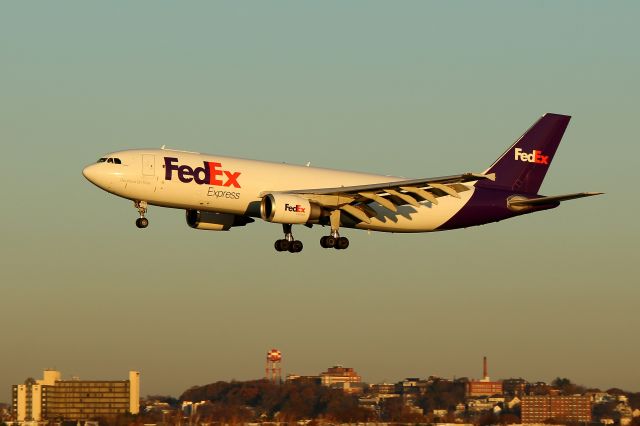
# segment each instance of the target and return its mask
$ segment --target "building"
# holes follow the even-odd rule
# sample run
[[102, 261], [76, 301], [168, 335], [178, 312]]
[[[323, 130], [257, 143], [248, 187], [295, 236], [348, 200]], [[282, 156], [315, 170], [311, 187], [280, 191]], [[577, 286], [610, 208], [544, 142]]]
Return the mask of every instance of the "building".
[[352, 382], [346, 381], [348, 382], [343, 382], [335, 383], [328, 386], [331, 388], [340, 390], [347, 394], [354, 395], [362, 395], [364, 392], [364, 384], [360, 382]]
[[422, 380], [418, 378], [407, 378], [402, 381], [396, 384], [396, 393], [404, 395], [421, 395], [425, 394], [429, 383], [427, 380]]
[[319, 385], [321, 384], [321, 380], [320, 376], [312, 376], [306, 375], [308, 376], [293, 374], [288, 374], [286, 378], [286, 382], [304, 382], [311, 383]]
[[467, 384], [467, 397], [478, 397], [498, 395], [503, 395], [503, 384], [499, 381], [491, 381], [488, 375], [487, 358], [483, 357], [483, 378], [479, 380], [470, 380]]
[[136, 371], [129, 371], [129, 380], [113, 381], [83, 381], [75, 379], [71, 380], [61, 380], [61, 372], [53, 370], [45, 370], [42, 380], [27, 380], [24, 385], [13, 385], [13, 413], [16, 420], [21, 421], [66, 420], [86, 420], [117, 415], [127, 413], [135, 414], [139, 413], [140, 387], [140, 373]]
[[502, 395], [503, 391], [502, 382], [495, 382], [487, 380], [470, 380], [467, 385], [467, 397], [477, 397], [497, 395]]
[[533, 423], [542, 423], [548, 420], [571, 422], [591, 422], [592, 417], [591, 412], [591, 401], [589, 396], [573, 396], [547, 395], [543, 396], [522, 396], [521, 409], [522, 424]]
[[528, 383], [527, 381], [521, 378], [513, 378], [507, 379], [502, 381], [503, 389], [504, 394], [510, 396], [521, 396], [526, 394]]
[[362, 382], [361, 376], [356, 373], [353, 368], [344, 367], [340, 365], [328, 368], [326, 372], [321, 373], [320, 377], [321, 379], [321, 384], [325, 386], [330, 386], [335, 384], [346, 383], [358, 383]]
[[494, 410], [495, 407], [498, 406], [498, 402], [496, 402], [494, 398], [483, 397], [481, 398], [475, 398], [467, 401], [467, 410], [471, 413], [478, 413], [490, 410]]
[[379, 384], [374, 384], [370, 386], [370, 391], [372, 394], [383, 395], [389, 395], [396, 394], [396, 385], [391, 383], [377, 383]]

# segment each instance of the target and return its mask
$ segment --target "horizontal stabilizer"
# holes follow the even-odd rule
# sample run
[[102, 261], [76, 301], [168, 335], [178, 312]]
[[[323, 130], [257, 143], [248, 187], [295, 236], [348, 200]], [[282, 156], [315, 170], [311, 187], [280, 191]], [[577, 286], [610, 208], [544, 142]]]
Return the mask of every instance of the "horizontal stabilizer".
[[564, 195], [543, 197], [527, 199], [515, 199], [509, 201], [509, 206], [517, 207], [538, 206], [552, 204], [574, 199], [598, 195], [604, 194], [601, 192], [583, 192], [581, 193], [577, 193]]

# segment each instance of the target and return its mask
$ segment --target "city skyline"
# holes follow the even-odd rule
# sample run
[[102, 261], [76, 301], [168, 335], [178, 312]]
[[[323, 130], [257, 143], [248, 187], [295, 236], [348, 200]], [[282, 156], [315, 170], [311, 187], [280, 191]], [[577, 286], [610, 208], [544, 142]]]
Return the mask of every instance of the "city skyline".
[[[355, 377], [362, 380], [347, 380], [349, 381], [365, 383], [371, 385], [389, 383], [396, 383], [415, 378], [422, 380], [429, 378], [437, 378], [447, 380], [467, 379], [471, 385], [487, 383], [501, 383], [506, 380], [515, 379], [522, 379], [529, 383], [545, 383], [549, 385], [555, 380], [572, 378], [560, 375], [547, 379], [531, 379], [518, 374], [506, 377], [491, 376], [486, 357], [483, 357], [482, 374], [472, 375], [460, 375], [442, 376], [431, 374], [425, 376], [409, 374], [388, 380], [372, 381], [358, 374], [359, 368], [340, 364], [327, 364], [323, 369], [327, 371], [319, 370], [315, 372], [303, 371], [305, 372], [283, 371], [279, 379], [284, 382], [301, 377], [307, 379], [313, 377], [317, 378], [319, 384], [328, 385], [334, 382], [330, 380], [323, 380], [323, 375], [340, 374], [332, 370], [347, 369]], [[45, 383], [52, 380], [46, 378], [53, 373], [57, 374], [55, 379], [69, 382], [87, 380], [98, 380], [98, 377], [65, 376], [55, 369], [44, 368]], [[189, 389], [190, 386], [175, 394], [161, 393], [138, 393], [142, 399], [149, 395], [164, 395], [179, 398], [181, 393]], [[258, 377], [249, 377], [239, 381], [263, 380], [274, 381], [270, 372]], [[638, 389], [623, 389], [617, 386], [612, 386], [599, 389], [603, 391], [610, 389], [619, 389], [629, 392], [638, 392]], [[599, 388], [588, 383], [571, 382], [576, 385], [591, 389]], [[211, 382], [240, 380], [235, 378], [225, 380], [213, 378]], [[469, 390], [469, 395], [474, 397], [476, 392]], [[501, 385], [500, 391], [495, 393], [503, 394]], [[7, 403], [1, 399], [0, 403]], [[477, 394], [482, 396], [482, 391]], [[114, 380], [112, 377], [106, 380]], [[34, 374], [28, 377], [33, 378]], [[494, 389], [494, 386], [487, 389]], [[203, 385], [207, 383], [199, 383]]]
[[[4, 3], [0, 7], [0, 133], [3, 147], [0, 258], [0, 319], [3, 347], [0, 365], [0, 401], [9, 402], [10, 386], [49, 366], [81, 378], [119, 377], [123, 370], [143, 372], [142, 394], [177, 394], [188, 387], [217, 380], [246, 380], [264, 375], [264, 351], [275, 346], [284, 354], [283, 372], [312, 373], [337, 363], [352, 366], [370, 383], [399, 379], [406, 376], [478, 377], [478, 361], [484, 354], [490, 358], [492, 378], [524, 377], [547, 381], [560, 376], [588, 386], [640, 390], [640, 342], [632, 337], [640, 322], [636, 314], [640, 291], [635, 275], [640, 227], [636, 217], [640, 202], [633, 194], [640, 148], [635, 140], [640, 90], [638, 2], [624, 1], [613, 4], [585, 1], [519, 3], [343, 2], [258, 4], [227, 2], [185, 5], [171, 2], [89, 4], [75, 0], [65, 4]], [[510, 221], [443, 233], [407, 235], [345, 231], [352, 244], [349, 250], [336, 253], [324, 251], [315, 241], [328, 229], [295, 227], [296, 236], [308, 243], [298, 256], [280, 256], [271, 248], [282, 227], [260, 221], [223, 233], [189, 229], [182, 210], [149, 208], [150, 227], [141, 232], [132, 223], [138, 217], [132, 203], [97, 191], [80, 172], [107, 152], [134, 147], [160, 147], [410, 177], [439, 176], [453, 172], [484, 171], [536, 118], [548, 112], [573, 116], [540, 192], [546, 195], [592, 190], [607, 194]]]
[[[251, 422], [316, 419], [322, 422], [386, 421], [420, 423], [452, 422], [468, 424], [518, 424], [547, 423], [551, 418], [556, 425], [565, 422], [588, 422], [632, 426], [640, 424], [640, 393], [624, 392], [619, 389], [602, 390], [585, 388], [559, 376], [551, 383], [532, 383], [520, 378], [494, 382], [488, 377], [487, 364], [484, 357], [483, 378], [479, 380], [411, 377], [394, 383], [382, 383], [367, 385], [353, 367], [333, 366], [314, 376], [289, 375], [285, 381], [273, 380], [267, 368], [263, 380], [219, 382], [189, 388], [178, 397], [157, 395], [139, 398], [140, 372], [130, 371], [128, 380], [63, 380], [59, 371], [45, 370], [42, 378], [13, 386], [12, 412], [0, 405], [0, 420], [65, 420], [78, 422], [83, 420], [146, 423], [183, 421], [181, 420]], [[266, 356], [276, 363], [281, 354], [272, 349]]]

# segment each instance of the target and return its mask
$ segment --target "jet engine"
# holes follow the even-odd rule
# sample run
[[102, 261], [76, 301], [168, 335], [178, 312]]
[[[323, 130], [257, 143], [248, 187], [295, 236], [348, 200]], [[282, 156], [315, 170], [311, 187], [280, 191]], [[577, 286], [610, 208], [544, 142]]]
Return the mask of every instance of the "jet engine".
[[231, 227], [244, 226], [247, 224], [254, 222], [254, 219], [246, 216], [240, 216], [232, 214], [210, 212], [194, 210], [186, 210], [186, 223], [192, 228], [201, 230], [222, 231], [228, 231]]
[[260, 211], [262, 219], [269, 222], [288, 224], [304, 224], [316, 221], [320, 218], [322, 211], [321, 207], [312, 203], [307, 199], [290, 194], [282, 193], [274, 193], [265, 195], [262, 199], [260, 207]]

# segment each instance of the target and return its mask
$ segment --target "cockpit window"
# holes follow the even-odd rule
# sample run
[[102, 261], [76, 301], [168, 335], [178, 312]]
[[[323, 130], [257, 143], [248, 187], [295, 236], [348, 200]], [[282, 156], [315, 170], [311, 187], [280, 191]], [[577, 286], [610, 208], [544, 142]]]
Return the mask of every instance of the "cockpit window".
[[96, 162], [98, 163], [102, 163], [104, 162], [116, 164], [122, 164], [121, 159], [114, 157], [104, 157], [106, 158], [101, 158]]

